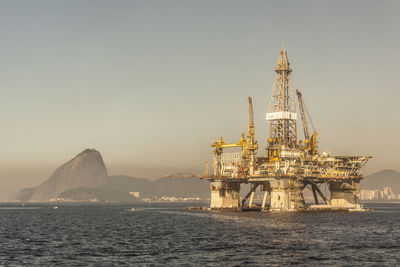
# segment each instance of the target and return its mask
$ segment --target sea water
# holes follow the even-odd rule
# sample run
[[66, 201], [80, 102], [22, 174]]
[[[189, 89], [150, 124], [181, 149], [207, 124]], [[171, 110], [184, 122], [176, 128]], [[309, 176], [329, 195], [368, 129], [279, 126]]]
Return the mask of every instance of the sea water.
[[310, 265], [319, 266], [326, 265], [349, 266], [400, 266], [400, 203], [372, 204], [364, 205], [368, 208], [374, 208], [375, 212], [292, 212], [288, 213], [238, 212], [222, 212], [190, 211], [185, 208], [196, 204], [190, 203], [107, 204], [57, 204], [57, 210], [50, 204], [5, 204], [0, 204], [0, 265], [13, 266], [23, 265], [32, 266], [109, 266], [113, 265], [146, 266], [161, 265], [174, 266], [178, 265], [195, 266], [253, 266]]

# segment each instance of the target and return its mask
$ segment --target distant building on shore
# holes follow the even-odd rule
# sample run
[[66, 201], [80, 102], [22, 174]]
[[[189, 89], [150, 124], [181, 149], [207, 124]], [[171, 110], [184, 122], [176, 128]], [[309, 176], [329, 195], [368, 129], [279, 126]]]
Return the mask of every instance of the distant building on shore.
[[140, 192], [130, 192], [128, 193], [136, 198], [139, 198], [140, 196]]
[[400, 200], [400, 194], [398, 193], [394, 193], [391, 187], [384, 187], [383, 190], [360, 190], [360, 200]]

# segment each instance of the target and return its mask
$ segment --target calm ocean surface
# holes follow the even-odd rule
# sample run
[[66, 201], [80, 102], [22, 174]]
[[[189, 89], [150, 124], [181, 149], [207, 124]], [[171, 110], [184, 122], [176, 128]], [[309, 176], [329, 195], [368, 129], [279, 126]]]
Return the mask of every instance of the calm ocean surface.
[[181, 203], [155, 203], [149, 204], [115, 205], [85, 205], [57, 204], [59, 209], [53, 209], [54, 205], [36, 204], [27, 204], [23, 207], [19, 204], [0, 204], [0, 265], [11, 266], [52, 266], [56, 265], [65, 266], [157, 265], [218, 266], [313, 265], [357, 266], [400, 266], [400, 204], [365, 204], [376, 212], [354, 213], [337, 212], [319, 213], [259, 213], [255, 212], [237, 213], [216, 213], [189, 211], [186, 207], [195, 204]]

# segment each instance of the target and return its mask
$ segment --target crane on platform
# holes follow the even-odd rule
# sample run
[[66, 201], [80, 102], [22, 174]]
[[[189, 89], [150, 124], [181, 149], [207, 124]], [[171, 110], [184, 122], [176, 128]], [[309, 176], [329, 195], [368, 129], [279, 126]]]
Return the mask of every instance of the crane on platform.
[[246, 140], [244, 133], [242, 135], [238, 143], [231, 144], [227, 144], [223, 139], [222, 137], [216, 142], [211, 145], [215, 148], [215, 153], [217, 154], [222, 153], [221, 149], [226, 148], [242, 147], [242, 154], [244, 158], [247, 154], [254, 154], [255, 150], [259, 149], [258, 148], [258, 145], [256, 140], [255, 139], [254, 119], [253, 112], [253, 108], [252, 101], [251, 97], [248, 97], [248, 139]]
[[248, 100], [248, 136], [247, 149], [248, 153], [249, 169], [249, 173], [251, 174], [255, 173], [254, 172], [255, 151], [258, 149], [258, 145], [256, 140], [255, 139], [254, 117], [253, 112], [253, 108], [252, 99], [249, 95]]
[[247, 149], [253, 151], [257, 149], [257, 142], [255, 139], [255, 130], [254, 121], [253, 108], [252, 99], [249, 95], [248, 100], [248, 145]]
[[[316, 154], [317, 152], [317, 141], [318, 133], [315, 128], [308, 111], [305, 104], [302, 94], [297, 88], [296, 90], [296, 94], [298, 99], [300, 115], [302, 123], [304, 134], [304, 142], [308, 147], [308, 151], [312, 154]], [[310, 127], [309, 122], [310, 122], [312, 129], [313, 132], [310, 136]]]
[[254, 171], [254, 166], [256, 150], [258, 149], [258, 145], [255, 139], [255, 131], [253, 110], [253, 106], [251, 97], [248, 97], [248, 135], [246, 140], [245, 134], [243, 133], [238, 143], [229, 144], [224, 141], [222, 137], [217, 141], [212, 144], [212, 146], [214, 149], [213, 153], [217, 158], [221, 158], [222, 153], [224, 148], [233, 148], [240, 147], [242, 151], [242, 158], [246, 163], [248, 167], [247, 171], [252, 175]]

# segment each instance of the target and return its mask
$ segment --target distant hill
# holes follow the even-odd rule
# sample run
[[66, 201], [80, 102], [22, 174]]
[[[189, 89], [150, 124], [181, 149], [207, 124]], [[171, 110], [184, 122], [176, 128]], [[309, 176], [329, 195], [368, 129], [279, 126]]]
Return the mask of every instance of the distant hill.
[[400, 193], [400, 173], [394, 170], [386, 169], [365, 177], [361, 182], [360, 184], [360, 188], [363, 189], [367, 189], [372, 190], [374, 189], [381, 190], [386, 186], [392, 187], [393, 191], [397, 193]]
[[125, 192], [140, 192], [140, 197], [150, 197], [154, 195], [154, 190], [152, 182], [146, 179], [142, 178], [137, 178], [128, 176], [120, 175], [115, 176], [111, 176], [107, 178], [106, 184], [100, 187], [102, 189]]
[[93, 149], [86, 149], [69, 161], [54, 171], [54, 173], [45, 181], [36, 188], [23, 189], [11, 198], [11, 200], [22, 201], [48, 201], [51, 199], [58, 197], [58, 195], [70, 189], [82, 187], [93, 188], [101, 186], [105, 184], [108, 177], [107, 170], [101, 155], [99, 152]]
[[31, 200], [32, 196], [35, 191], [36, 188], [26, 188], [21, 190], [11, 197], [11, 201], [21, 201], [26, 202]]
[[209, 182], [195, 177], [181, 178], [168, 177], [150, 181], [146, 179], [121, 175], [113, 176], [108, 176], [106, 167], [101, 155], [98, 151], [91, 149], [86, 149], [75, 157], [60, 167], [45, 181], [37, 187], [22, 189], [9, 200], [14, 201], [49, 201], [53, 199], [60, 198], [83, 202], [90, 201], [95, 199], [99, 201], [117, 201], [121, 202], [132, 201], [138, 201], [128, 192], [140, 192], [140, 198], [169, 197], [177, 197], [208, 198], [210, 194], [209, 187]]
[[110, 190], [103, 189], [97, 188], [86, 188], [80, 187], [78, 188], [70, 189], [58, 195], [58, 198], [68, 199], [72, 199], [76, 201], [83, 202], [89, 202], [94, 200], [104, 202], [108, 201], [121, 202], [134, 202], [139, 200], [135, 198], [127, 192]]
[[210, 186], [209, 182], [194, 177], [186, 178], [176, 178], [172, 177], [164, 178], [160, 178], [154, 181], [150, 181], [146, 179], [120, 175], [118, 176], [111, 176], [107, 179], [107, 183], [101, 188], [111, 190], [127, 192], [140, 192], [140, 198], [147, 198], [167, 196], [184, 197], [206, 198], [210, 197]]
[[201, 180], [201, 179], [197, 177], [185, 178], [176, 178], [170, 177], [168, 178], [161, 178], [153, 182], [156, 191], [159, 196], [168, 196], [185, 197], [189, 197], [210, 198], [210, 182], [205, 180]]

